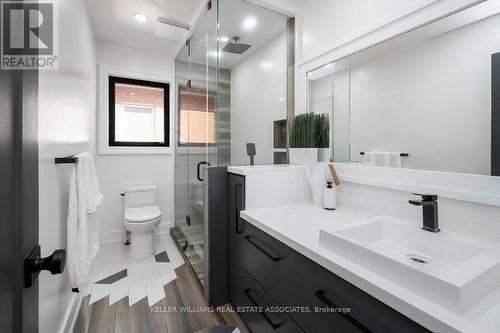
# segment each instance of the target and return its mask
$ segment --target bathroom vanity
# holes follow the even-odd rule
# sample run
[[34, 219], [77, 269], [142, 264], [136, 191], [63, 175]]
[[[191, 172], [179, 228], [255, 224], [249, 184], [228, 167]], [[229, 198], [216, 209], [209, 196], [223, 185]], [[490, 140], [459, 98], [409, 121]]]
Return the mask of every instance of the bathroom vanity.
[[[351, 184], [345, 182], [340, 188], [340, 204], [336, 211], [329, 211], [312, 204], [310, 191], [303, 190], [307, 180], [302, 166], [228, 167], [229, 298], [250, 329], [256, 332], [495, 332], [499, 326], [500, 303], [497, 279], [492, 277], [499, 275], [500, 246], [496, 243], [448, 230], [446, 226], [449, 202], [444, 199], [444, 225], [440, 234], [422, 230], [421, 211], [411, 207], [405, 199], [400, 204], [417, 213], [418, 219], [409, 220], [399, 217], [386, 216], [367, 208], [363, 201], [352, 202]], [[430, 254], [428, 266], [422, 261], [404, 257], [399, 263], [395, 257], [408, 249]], [[412, 198], [410, 192], [402, 195]], [[255, 307], [262, 308], [261, 312], [255, 311]], [[365, 195], [365, 201], [373, 200]]]
[[[326, 184], [319, 185], [305, 177], [322, 164], [307, 165], [228, 167], [229, 255], [229, 298], [254, 332], [321, 332], [328, 331], [351, 332], [500, 332], [500, 186], [498, 154], [500, 143], [500, 45], [497, 38], [500, 19], [498, 2], [485, 1], [421, 26], [382, 38], [385, 42], [353, 41], [298, 66], [299, 91], [295, 114], [312, 113], [329, 116], [330, 122], [329, 157], [314, 160], [334, 162], [342, 183], [337, 189], [337, 210], [324, 210], [317, 195]], [[247, 313], [245, 306], [270, 306], [285, 306], [287, 311]], [[315, 308], [336, 308], [337, 312], [314, 312]], [[412, 193], [420, 193], [422, 200], [416, 201]]]
[[[234, 305], [238, 307], [258, 306], [267, 307], [290, 307], [288, 313], [251, 313], [239, 312], [253, 332], [319, 332], [328, 330], [342, 332], [427, 332], [428, 330], [305, 256], [258, 228], [252, 215], [241, 214], [246, 218], [240, 218], [240, 211], [244, 209], [244, 176], [229, 174], [230, 192], [229, 198], [230, 246], [230, 297]], [[350, 312], [333, 312], [344, 309]]]

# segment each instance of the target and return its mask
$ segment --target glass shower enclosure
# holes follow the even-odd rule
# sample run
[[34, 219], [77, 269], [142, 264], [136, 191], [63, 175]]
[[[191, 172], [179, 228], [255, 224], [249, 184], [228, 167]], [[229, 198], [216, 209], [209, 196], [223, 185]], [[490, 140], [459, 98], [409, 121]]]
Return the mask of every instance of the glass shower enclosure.
[[[262, 164], [273, 164], [273, 123], [286, 117], [286, 47], [287, 17], [243, 0], [213, 0], [208, 2], [205, 12], [175, 60], [176, 97], [175, 166], [174, 226], [172, 234], [200, 280], [204, 284], [204, 198], [203, 167], [248, 163], [245, 148], [247, 142], [257, 142], [257, 160]], [[266, 138], [267, 142], [262, 142], [262, 138]], [[256, 95], [263, 96], [260, 100]]]
[[219, 161], [217, 114], [217, 78], [218, 59], [209, 52], [217, 52], [217, 3], [216, 2], [207, 10], [196, 31], [185, 44], [175, 61], [176, 73], [176, 93], [177, 99], [176, 118], [175, 195], [175, 219], [178, 229], [175, 235], [185, 254], [202, 283], [203, 283], [203, 259], [204, 255], [203, 240], [204, 236], [203, 219], [203, 167], [210, 166], [217, 166]]

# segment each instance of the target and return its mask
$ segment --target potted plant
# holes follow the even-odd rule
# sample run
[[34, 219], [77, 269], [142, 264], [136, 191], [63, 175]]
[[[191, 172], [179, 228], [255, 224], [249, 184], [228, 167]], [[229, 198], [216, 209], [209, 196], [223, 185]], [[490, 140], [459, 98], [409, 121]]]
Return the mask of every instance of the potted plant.
[[305, 113], [295, 116], [290, 129], [290, 152], [289, 156], [291, 164], [309, 164], [318, 162], [318, 152], [320, 148], [329, 148], [329, 120], [326, 114]]

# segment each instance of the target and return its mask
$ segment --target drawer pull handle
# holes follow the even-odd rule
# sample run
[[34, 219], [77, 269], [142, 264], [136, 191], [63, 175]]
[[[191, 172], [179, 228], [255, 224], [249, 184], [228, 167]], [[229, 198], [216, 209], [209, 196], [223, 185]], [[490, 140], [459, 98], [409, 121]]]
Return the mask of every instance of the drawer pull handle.
[[[350, 315], [347, 313], [340, 312], [339, 314], [340, 314], [347, 320], [363, 332], [367, 333], [371, 333], [372, 331], [367, 328], [354, 318]], [[328, 306], [332, 308], [339, 308], [335, 303], [325, 296], [325, 294], [324, 290], [319, 290], [315, 292], [315, 296]]]
[[242, 188], [242, 184], [241, 183], [237, 183], [236, 185], [235, 183], [235, 198], [234, 196], [235, 204], [235, 220], [236, 234], [240, 234], [242, 232], [239, 226], [240, 224], [240, 209], [238, 203], [238, 193], [240, 193], [240, 189]]
[[[264, 318], [274, 330], [278, 329], [281, 325], [280, 323], [273, 323], [273, 321], [263, 312], [261, 312], [261, 314]], [[248, 288], [243, 290], [245, 291], [244, 292], [247, 297], [253, 305], [253, 306], [260, 307], [250, 294], [250, 289]]]
[[265, 255], [274, 262], [280, 261], [280, 258], [272, 255], [261, 247], [250, 238], [253, 236], [245, 236], [245, 239], [253, 246]]

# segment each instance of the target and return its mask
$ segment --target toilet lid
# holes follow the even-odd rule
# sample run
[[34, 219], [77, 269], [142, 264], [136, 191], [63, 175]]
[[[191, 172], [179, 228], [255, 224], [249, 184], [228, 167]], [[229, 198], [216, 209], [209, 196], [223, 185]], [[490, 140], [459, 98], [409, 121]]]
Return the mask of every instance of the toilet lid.
[[129, 222], [142, 222], [149, 221], [157, 219], [161, 217], [161, 212], [157, 206], [147, 206], [145, 207], [129, 208], [125, 210], [125, 220]]

